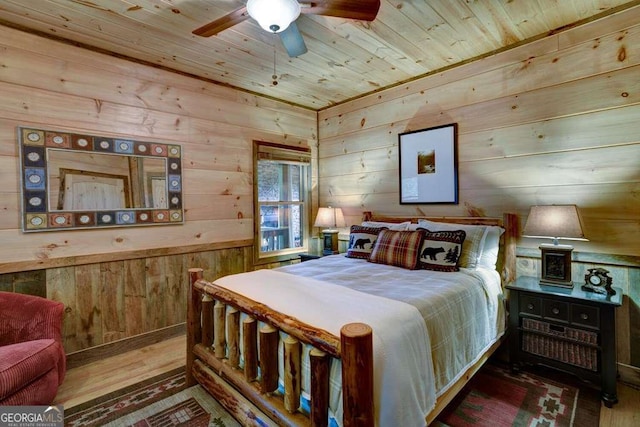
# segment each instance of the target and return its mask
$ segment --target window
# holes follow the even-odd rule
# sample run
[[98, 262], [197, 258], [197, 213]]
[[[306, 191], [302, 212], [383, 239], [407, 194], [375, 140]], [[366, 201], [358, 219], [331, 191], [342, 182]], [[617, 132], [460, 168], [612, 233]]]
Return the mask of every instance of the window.
[[254, 145], [255, 161], [254, 169], [255, 185], [255, 209], [256, 251], [258, 263], [280, 260], [295, 253], [306, 252], [308, 247], [310, 199], [310, 150], [256, 141]]

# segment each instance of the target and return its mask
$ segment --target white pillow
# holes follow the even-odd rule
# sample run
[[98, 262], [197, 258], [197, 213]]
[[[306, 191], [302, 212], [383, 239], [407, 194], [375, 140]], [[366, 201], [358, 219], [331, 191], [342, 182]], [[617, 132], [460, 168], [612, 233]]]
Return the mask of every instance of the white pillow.
[[482, 247], [482, 253], [477, 266], [493, 269], [495, 270], [499, 252], [500, 237], [505, 231], [502, 227], [494, 226], [487, 226], [487, 229]]
[[485, 236], [488, 227], [480, 225], [472, 225], [438, 222], [419, 218], [418, 225], [431, 231], [447, 231], [464, 230], [467, 234], [462, 246], [462, 251], [459, 262], [460, 267], [473, 269], [477, 267], [482, 255]]
[[365, 221], [360, 225], [367, 227], [374, 227], [378, 228], [385, 227], [390, 230], [399, 231], [404, 231], [408, 230], [408, 226], [412, 222], [408, 221], [400, 223], [381, 222], [373, 221]]

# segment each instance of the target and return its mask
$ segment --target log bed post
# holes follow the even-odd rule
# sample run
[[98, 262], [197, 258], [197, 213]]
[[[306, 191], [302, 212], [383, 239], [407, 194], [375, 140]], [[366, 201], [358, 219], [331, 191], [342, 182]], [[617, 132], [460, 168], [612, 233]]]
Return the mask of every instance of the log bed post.
[[227, 315], [227, 335], [229, 340], [228, 345], [228, 360], [231, 367], [238, 368], [240, 363], [240, 313], [237, 309], [231, 308]]
[[278, 387], [279, 372], [278, 367], [278, 345], [279, 335], [278, 330], [271, 325], [267, 324], [259, 330], [259, 362], [261, 373], [261, 388], [263, 393], [270, 393], [276, 391]]
[[505, 213], [503, 216], [503, 228], [505, 228], [503, 249], [504, 253], [503, 256], [504, 264], [501, 271], [502, 285], [503, 287], [516, 279], [516, 238], [518, 235], [518, 220], [516, 215], [512, 213]]
[[213, 343], [214, 338], [213, 331], [213, 327], [214, 323], [213, 314], [214, 300], [208, 295], [204, 294], [201, 299], [202, 303], [202, 320], [201, 325], [202, 342], [205, 346], [210, 347]]
[[329, 424], [327, 414], [329, 406], [329, 389], [330, 367], [330, 358], [326, 353], [314, 348], [309, 352], [311, 375], [311, 394], [312, 398], [310, 411], [311, 425], [315, 427], [325, 427]]
[[226, 312], [226, 306], [219, 301], [216, 301], [213, 309], [214, 315], [214, 322], [213, 326], [214, 336], [214, 353], [217, 358], [222, 359], [226, 357], [226, 340], [225, 336], [226, 326], [225, 322]]
[[343, 427], [368, 427], [374, 425], [373, 401], [373, 343], [371, 327], [363, 323], [351, 323], [343, 326], [340, 331], [342, 368], [343, 405]]
[[257, 338], [257, 321], [251, 317], [247, 317], [243, 322], [243, 331], [244, 363], [244, 374], [247, 382], [252, 382], [258, 377], [258, 361]]
[[284, 340], [284, 408], [291, 413], [296, 412], [300, 406], [301, 374], [300, 370], [301, 366], [301, 345], [299, 341], [291, 336], [287, 336]]
[[187, 330], [187, 350], [186, 373], [186, 385], [189, 387], [197, 384], [196, 380], [193, 376], [192, 369], [195, 358], [194, 349], [195, 344], [201, 342], [202, 338], [201, 316], [202, 310], [201, 292], [195, 289], [194, 284], [203, 277], [203, 268], [190, 268], [188, 271], [190, 280], [188, 293]]

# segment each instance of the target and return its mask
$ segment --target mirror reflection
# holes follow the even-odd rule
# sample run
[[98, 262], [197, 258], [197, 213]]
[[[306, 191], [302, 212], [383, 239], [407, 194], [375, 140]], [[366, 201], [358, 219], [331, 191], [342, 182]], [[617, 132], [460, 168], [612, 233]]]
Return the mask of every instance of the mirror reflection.
[[48, 149], [49, 211], [62, 211], [137, 208], [168, 209], [168, 194], [166, 178], [166, 159], [134, 156], [115, 155], [64, 150]]
[[22, 230], [26, 232], [95, 228], [182, 224], [184, 220], [182, 178], [181, 145], [132, 140], [18, 126], [18, 141], [20, 148], [22, 216]]

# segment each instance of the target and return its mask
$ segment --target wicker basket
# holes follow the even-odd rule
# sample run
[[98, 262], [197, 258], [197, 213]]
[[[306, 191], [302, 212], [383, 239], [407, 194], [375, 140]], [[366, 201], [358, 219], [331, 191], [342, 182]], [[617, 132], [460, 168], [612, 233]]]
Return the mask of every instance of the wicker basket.
[[522, 350], [537, 355], [556, 360], [596, 372], [598, 371], [598, 350], [594, 347], [598, 342], [598, 333], [566, 327], [559, 327], [545, 322], [523, 318]]

